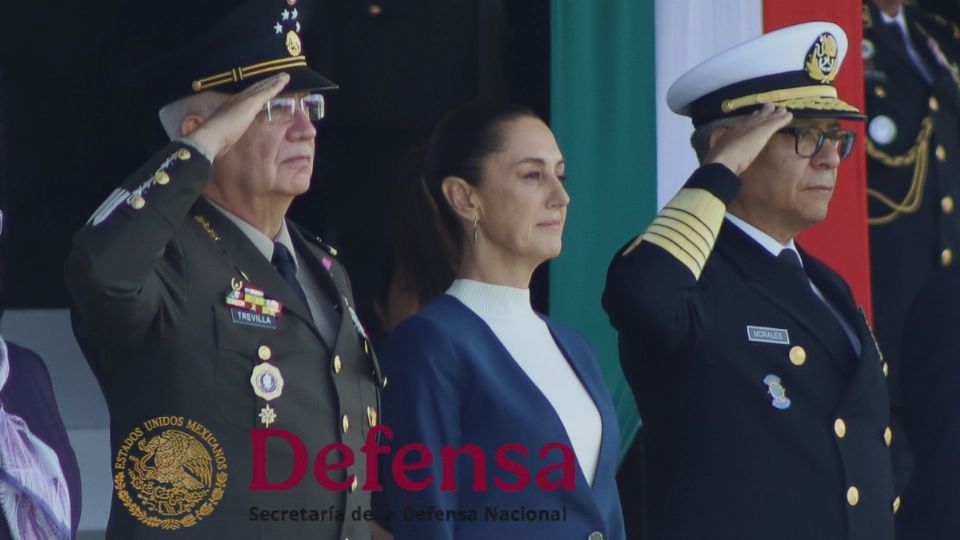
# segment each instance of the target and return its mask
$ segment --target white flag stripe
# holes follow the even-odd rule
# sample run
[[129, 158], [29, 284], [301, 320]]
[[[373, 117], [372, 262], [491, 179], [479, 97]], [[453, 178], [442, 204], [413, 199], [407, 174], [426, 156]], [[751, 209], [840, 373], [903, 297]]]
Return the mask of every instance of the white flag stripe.
[[719, 52], [762, 33], [762, 0], [656, 0], [655, 9], [656, 102], [657, 108], [657, 209], [662, 208], [676, 193], [697, 166], [696, 156], [689, 144], [692, 127], [690, 119], [675, 114], [666, 106], [666, 93], [669, 86], [690, 68]]

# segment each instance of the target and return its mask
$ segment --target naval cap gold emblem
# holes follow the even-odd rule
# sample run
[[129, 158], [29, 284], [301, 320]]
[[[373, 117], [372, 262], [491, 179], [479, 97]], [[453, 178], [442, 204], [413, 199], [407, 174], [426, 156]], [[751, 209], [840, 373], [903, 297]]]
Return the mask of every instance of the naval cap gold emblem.
[[807, 52], [804, 68], [808, 75], [813, 79], [823, 84], [827, 84], [831, 83], [838, 73], [838, 64], [839, 46], [835, 37], [827, 32], [823, 32], [816, 40]]
[[148, 526], [168, 530], [190, 527], [212, 513], [224, 494], [228, 477], [226, 457], [215, 436], [202, 425], [192, 420], [177, 416], [162, 416], [148, 420], [136, 427], [122, 443], [114, 460], [114, 489], [117, 496], [132, 516]]

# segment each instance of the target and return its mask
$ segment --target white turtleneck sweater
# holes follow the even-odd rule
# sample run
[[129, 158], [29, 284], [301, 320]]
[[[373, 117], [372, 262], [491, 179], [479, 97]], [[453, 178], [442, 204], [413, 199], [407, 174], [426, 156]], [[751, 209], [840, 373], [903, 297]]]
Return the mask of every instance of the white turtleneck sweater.
[[529, 290], [489, 284], [467, 279], [457, 279], [448, 290], [448, 294], [458, 299], [487, 324], [512, 357], [552, 406], [562, 423], [586, 479], [592, 485], [599, 456], [602, 431], [602, 422], [598, 409], [577, 375], [557, 345], [547, 326], [531, 307]]

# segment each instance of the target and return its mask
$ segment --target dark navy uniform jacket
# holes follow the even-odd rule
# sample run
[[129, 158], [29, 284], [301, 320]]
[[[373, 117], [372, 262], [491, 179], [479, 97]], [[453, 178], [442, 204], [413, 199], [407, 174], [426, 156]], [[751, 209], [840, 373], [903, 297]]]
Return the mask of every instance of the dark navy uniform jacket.
[[957, 338], [957, 324], [960, 319], [960, 267], [942, 271], [926, 282], [909, 312], [905, 327], [903, 356], [912, 368], [903, 372], [905, 425], [915, 456], [915, 465], [909, 500], [905, 500], [904, 512], [911, 533], [924, 540], [951, 540], [957, 538], [960, 527], [960, 454], [960, 362], [960, 342]]
[[[328, 473], [332, 480], [346, 481], [349, 474], [364, 482], [365, 460], [360, 448], [379, 411], [379, 372], [360, 326], [353, 321], [353, 295], [344, 269], [319, 242], [288, 222], [293, 244], [303, 263], [309, 265], [339, 316], [335, 343], [325, 343], [303, 303], [270, 263], [226, 216], [198, 197], [212, 172], [211, 163], [192, 147], [172, 142], [133, 174], [76, 235], [66, 268], [67, 284], [75, 303], [73, 314], [76, 335], [106, 397], [110, 412], [113, 484], [123, 481], [130, 501], [120, 501], [114, 489], [107, 538], [364, 538], [369, 534], [367, 522], [350, 520], [351, 510], [369, 508], [369, 494], [354, 485], [343, 490], [323, 489], [314, 478], [314, 459], [325, 445], [342, 442], [352, 450], [355, 462], [347, 468]], [[116, 459], [128, 436], [138, 428], [145, 433], [128, 453], [145, 461], [144, 470], [162, 470], [170, 479], [182, 471], [161, 463], [159, 449], [152, 460], [138, 447], [164, 431], [147, 432], [143, 422], [160, 416], [190, 419], [210, 431], [226, 458], [226, 488], [215, 508], [193, 524], [167, 532], [134, 515], [131, 504], [143, 511], [158, 497], [133, 491], [128, 457], [124, 477], [124, 459]], [[251, 491], [254, 458], [251, 429], [264, 427], [289, 431], [304, 443], [307, 469], [298, 485], [278, 491]], [[226, 304], [225, 298], [240, 282], [284, 306], [273, 327], [249, 312]], [[266, 447], [267, 478], [277, 484], [290, 477], [298, 460], [290, 443], [271, 438]], [[250, 375], [262, 362], [276, 366], [284, 381], [281, 394], [268, 402], [254, 393]], [[300, 509], [346, 511], [346, 518], [307, 519], [298, 514]], [[276, 415], [275, 421], [265, 425], [259, 413], [269, 404]], [[177, 488], [176, 482], [157, 482], [148, 487], [157, 491]], [[279, 511], [260, 517], [262, 511]]]
[[800, 252], [809, 278], [853, 328], [862, 351], [859, 356], [835, 317], [811, 291], [808, 282], [733, 225], [722, 223], [726, 205], [739, 190], [740, 179], [720, 164], [700, 167], [642, 236], [616, 255], [609, 270], [603, 304], [619, 334], [622, 368], [633, 390], [645, 425], [646, 465], [643, 477], [648, 539], [892, 540], [895, 502], [889, 448], [889, 412], [884, 369], [870, 331], [846, 284], [836, 273], [808, 254]]
[[908, 53], [901, 29], [895, 24], [886, 24], [879, 9], [869, 0], [864, 5], [864, 42], [865, 111], [868, 115], [866, 148], [868, 172], [871, 266], [874, 314], [877, 336], [891, 369], [892, 405], [896, 414], [900, 407], [899, 385], [901, 338], [908, 308], [925, 280], [940, 268], [960, 263], [960, 178], [956, 175], [960, 164], [960, 98], [958, 74], [943, 64], [955, 66], [960, 59], [960, 28], [939, 17], [912, 6], [902, 7], [912, 45], [931, 76], [928, 83]]

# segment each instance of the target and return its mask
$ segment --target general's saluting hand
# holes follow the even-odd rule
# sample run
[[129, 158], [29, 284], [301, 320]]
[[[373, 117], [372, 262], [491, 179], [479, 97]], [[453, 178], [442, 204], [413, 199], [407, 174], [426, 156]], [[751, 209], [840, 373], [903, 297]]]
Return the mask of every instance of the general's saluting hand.
[[262, 110], [267, 101], [278, 95], [290, 80], [288, 73], [280, 73], [250, 86], [242, 91], [229, 97], [198, 127], [187, 135], [216, 157], [224, 155], [243, 135], [249, 127], [258, 113]]

